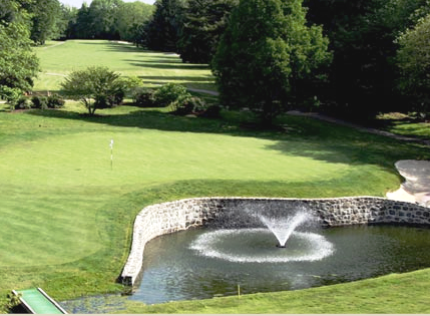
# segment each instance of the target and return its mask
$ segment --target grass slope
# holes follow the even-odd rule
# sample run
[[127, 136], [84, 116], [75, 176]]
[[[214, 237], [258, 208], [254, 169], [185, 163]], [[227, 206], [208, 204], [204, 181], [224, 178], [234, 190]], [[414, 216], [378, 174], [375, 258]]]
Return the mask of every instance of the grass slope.
[[[223, 196], [329, 197], [355, 195], [384, 195], [387, 190], [396, 189], [401, 182], [392, 164], [399, 159], [429, 158], [428, 150], [417, 145], [407, 144], [306, 118], [286, 116], [279, 121], [287, 129], [276, 131], [257, 131], [240, 128], [244, 114], [225, 112], [223, 121], [172, 116], [159, 110], [124, 107], [99, 111], [96, 117], [88, 117], [75, 110], [75, 103], [69, 103], [65, 110], [8, 113], [6, 109], [0, 110], [0, 307], [4, 301], [9, 290], [31, 287], [42, 287], [57, 300], [69, 299], [85, 295], [121, 291], [122, 287], [115, 283], [127, 258], [134, 216], [146, 205], [188, 197]], [[105, 50], [112, 51], [110, 42], [76, 41], [80, 45], [88, 45], [95, 55], [94, 46], [98, 45], [102, 60]], [[109, 142], [115, 140], [113, 167], [111, 171]], [[120, 59], [129, 59], [134, 52], [126, 50], [114, 56]], [[66, 43], [39, 52], [39, 54], [68, 47]], [[71, 60], [76, 52], [70, 47], [70, 56], [62, 52], [64, 60]], [[212, 311], [223, 306], [223, 301], [219, 301]]]

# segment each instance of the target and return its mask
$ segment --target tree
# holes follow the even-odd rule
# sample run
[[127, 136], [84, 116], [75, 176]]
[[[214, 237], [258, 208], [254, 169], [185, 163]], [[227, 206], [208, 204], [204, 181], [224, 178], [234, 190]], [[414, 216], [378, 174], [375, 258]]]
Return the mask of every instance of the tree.
[[90, 38], [111, 39], [119, 39], [119, 35], [115, 24], [116, 16], [120, 6], [123, 3], [122, 0], [93, 0], [89, 8], [88, 13], [90, 32]]
[[221, 41], [212, 63], [212, 69], [217, 81], [220, 93], [220, 100], [223, 105], [238, 108], [249, 108], [257, 114], [264, 124], [270, 124], [274, 118], [289, 106], [292, 101], [297, 101], [295, 94], [295, 88], [300, 80], [310, 79], [314, 70], [330, 61], [330, 53], [327, 52], [328, 40], [322, 36], [322, 28], [315, 26], [308, 27], [306, 24], [305, 11], [301, 5], [301, 0], [241, 0], [239, 4], [232, 12], [229, 23]]
[[60, 4], [58, 0], [40, 0], [32, 2], [28, 5], [28, 10], [32, 15], [32, 21], [31, 34], [30, 38], [37, 44], [43, 45], [47, 39], [48, 40], [57, 37], [56, 30], [56, 25], [57, 21], [61, 16], [61, 8]]
[[399, 33], [411, 26], [418, 16], [422, 16], [422, 10], [427, 7], [426, 0], [358, 0], [354, 1], [336, 0], [318, 1], [306, 0], [305, 4], [309, 7], [308, 18], [311, 22], [323, 25], [325, 34], [330, 38], [330, 49], [334, 53], [329, 75], [329, 82], [325, 98], [331, 101], [330, 104], [335, 105], [331, 110], [337, 114], [341, 113], [355, 117], [353, 118], [371, 116], [381, 111], [396, 110], [401, 104], [401, 99], [395, 88], [395, 83], [397, 71], [393, 62], [398, 46], [395, 40]]
[[151, 19], [146, 26], [144, 31], [145, 43], [148, 49], [160, 51], [173, 52], [177, 52], [177, 44], [182, 23], [183, 11], [184, 4], [182, 0], [157, 0], [155, 3], [155, 11]]
[[122, 40], [128, 41], [136, 43], [141, 35], [141, 26], [149, 21], [154, 11], [154, 6], [137, 1], [136, 2], [126, 3], [121, 4], [118, 9], [116, 15], [115, 23], [121, 39]]
[[[130, 88], [129, 81], [121, 78], [119, 74], [109, 70], [107, 67], [93, 66], [83, 70], [71, 72], [61, 85], [63, 93], [75, 100], [81, 100], [88, 110], [90, 115], [93, 115], [97, 109], [108, 108], [112, 107], [121, 103], [126, 92]], [[134, 83], [134, 80], [130, 80]]]
[[430, 112], [430, 48], [429, 44], [430, 24], [430, 14], [418, 21], [417, 25], [407, 30], [399, 36], [398, 41], [400, 47], [396, 56], [396, 62], [401, 74], [399, 81], [399, 87], [402, 92], [409, 97], [412, 107], [409, 109], [425, 113]]
[[202, 63], [206, 64], [210, 62], [215, 54], [220, 38], [226, 27], [229, 16], [233, 8], [238, 5], [239, 0], [189, 0], [187, 4], [181, 33], [178, 45], [179, 51], [181, 58], [184, 62], [197, 63]]
[[77, 8], [61, 4], [60, 11], [60, 15], [56, 23], [54, 30], [55, 35], [54, 39], [64, 39], [73, 38], [75, 34], [74, 33], [74, 26], [76, 23], [77, 18], [78, 10]]
[[29, 37], [30, 33], [29, 27], [30, 23], [30, 17], [22, 5], [23, 1], [6, 1], [0, 0], [0, 6], [2, 9], [7, 7], [9, 9], [1, 12], [6, 12], [0, 15], [0, 95], [5, 97], [13, 103], [26, 91], [32, 91], [33, 80], [37, 75], [39, 71], [39, 62], [31, 47], [32, 42]]

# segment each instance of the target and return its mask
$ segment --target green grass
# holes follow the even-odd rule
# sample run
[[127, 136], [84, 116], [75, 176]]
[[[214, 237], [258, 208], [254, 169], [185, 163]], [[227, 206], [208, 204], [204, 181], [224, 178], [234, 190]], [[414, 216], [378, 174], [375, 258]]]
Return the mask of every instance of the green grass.
[[42, 66], [42, 72], [35, 84], [35, 91], [56, 91], [60, 89], [60, 83], [69, 72], [82, 69], [92, 65], [107, 66], [112, 70], [127, 76], [136, 76], [141, 78], [146, 86], [159, 85], [168, 82], [180, 83], [192, 88], [215, 90], [214, 79], [208, 66], [196, 64], [184, 64], [179, 57], [175, 54], [146, 51], [129, 44], [96, 40], [92, 41], [84, 40], [70, 40], [61, 45], [52, 45], [52, 42], [48, 42], [48, 46], [38, 47], [36, 51]]
[[[95, 117], [84, 115], [85, 110], [74, 102], [68, 102], [64, 110], [16, 112], [10, 113], [5, 105], [0, 105], [0, 277], [0, 307], [5, 301], [6, 294], [13, 289], [41, 287], [57, 300], [71, 299], [84, 295], [119, 292], [123, 287], [115, 282], [127, 258], [134, 216], [146, 205], [188, 197], [213, 196], [330, 197], [360, 195], [382, 196], [389, 190], [396, 190], [401, 181], [393, 165], [399, 159], [430, 159], [430, 154], [425, 147], [400, 142], [303, 117], [284, 116], [278, 122], [285, 130], [260, 131], [241, 128], [246, 113], [223, 112], [223, 120], [214, 120], [172, 116], [163, 109], [142, 109], [126, 106], [98, 111]], [[44, 71], [61, 71], [60, 65], [53, 68], [55, 53], [50, 57], [45, 55], [58, 49], [63, 59], [66, 73], [76, 54], [88, 47], [94, 61], [106, 59], [117, 71], [132, 58], [146, 59], [148, 54], [163, 55], [130, 49], [119, 50], [114, 43], [93, 41], [71, 41], [67, 55], [68, 43], [39, 50]], [[265, 312], [276, 313], [278, 301], [296, 294], [276, 293], [265, 296]], [[204, 302], [195, 304], [214, 304], [209, 311], [219, 312], [232, 304], [231, 311], [240, 313], [243, 309], [231, 303], [234, 298]], [[399, 311], [409, 313], [407, 302], [413, 302], [422, 307], [422, 302], [411, 292], [395, 303]], [[419, 288], [429, 288], [427, 269], [422, 275], [408, 274], [399, 277], [412, 278]], [[111, 171], [109, 142], [115, 140], [113, 167]], [[347, 293], [358, 291], [356, 283], [343, 285]], [[328, 298], [338, 287], [327, 287]], [[206, 78], [205, 70], [200, 70], [196, 77]], [[375, 284], [384, 289], [384, 282], [377, 279]], [[188, 310], [188, 307], [176, 307], [176, 312]], [[325, 298], [317, 298], [315, 304], [324, 303]], [[315, 290], [299, 292], [310, 296]], [[241, 303], [249, 298], [244, 296]]]
[[428, 120], [426, 121], [411, 114], [408, 115], [399, 113], [387, 113], [378, 115], [376, 119], [370, 123], [376, 126], [392, 133], [404, 136], [411, 137], [428, 140], [430, 139], [430, 124]]
[[430, 283], [430, 274], [428, 270], [424, 270], [401, 275], [395, 274], [374, 279], [359, 281], [348, 284], [342, 284], [297, 291], [245, 295], [197, 301], [173, 302], [164, 304], [147, 306], [133, 301], [126, 301], [124, 308], [116, 313], [149, 313], [200, 314], [264, 314], [268, 313], [281, 314], [374, 314], [382, 313], [399, 314], [405, 313], [412, 314], [425, 314], [430, 312], [428, 301], [429, 297], [426, 288]]

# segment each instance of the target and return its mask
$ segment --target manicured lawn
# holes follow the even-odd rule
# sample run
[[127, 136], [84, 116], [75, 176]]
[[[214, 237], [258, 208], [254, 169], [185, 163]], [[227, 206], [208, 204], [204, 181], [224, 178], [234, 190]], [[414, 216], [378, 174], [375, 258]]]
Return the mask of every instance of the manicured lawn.
[[[71, 299], [84, 295], [122, 291], [122, 286], [115, 282], [127, 258], [134, 216], [146, 205], [188, 197], [217, 196], [327, 197], [359, 195], [383, 196], [387, 191], [397, 189], [401, 181], [393, 165], [399, 159], [430, 159], [428, 148], [403, 143], [302, 117], [285, 116], [278, 122], [286, 129], [265, 131], [242, 128], [242, 121], [247, 113], [223, 112], [223, 119], [215, 120], [172, 116], [162, 109], [141, 109], [127, 106], [97, 111], [95, 117], [89, 117], [72, 101], [62, 110], [18, 112], [12, 113], [0, 104], [0, 306], [0, 312], [7, 293], [14, 289], [41, 287], [57, 300]], [[137, 58], [144, 61], [150, 53], [119, 48], [114, 43], [91, 41], [72, 41], [67, 54], [68, 43], [39, 50], [44, 72], [61, 72], [61, 55], [64, 62], [64, 73], [73, 69], [73, 60], [86, 44], [92, 52], [93, 62], [104, 60], [118, 71], [130, 63], [126, 60]], [[265, 312], [278, 313], [278, 300], [288, 300], [291, 304], [300, 299], [299, 294], [313, 296], [312, 291], [329, 291], [314, 298], [316, 306], [337, 293], [339, 286], [291, 293], [280, 293], [243, 297], [240, 302], [260, 300]], [[175, 307], [175, 312], [191, 311], [216, 313], [221, 312], [249, 313], [252, 309], [240, 309], [232, 298], [196, 303], [213, 306], [206, 310], [190, 307]], [[411, 291], [394, 302], [398, 312], [410, 313], [409, 302], [419, 307], [424, 306], [420, 298]], [[406, 283], [399, 279], [402, 286], [416, 282], [416, 291], [426, 291], [430, 284], [426, 270], [417, 274], [406, 274]], [[172, 67], [167, 69], [174, 72], [166, 78], [159, 68], [154, 68], [158, 76], [167, 80], [177, 71], [181, 78], [188, 77], [187, 67]], [[361, 293], [358, 283], [343, 285], [342, 292], [372, 297], [373, 293]], [[208, 70], [194, 68], [196, 80], [187, 82], [199, 83], [207, 79]], [[114, 161], [111, 169], [109, 142], [114, 139]], [[367, 281], [382, 289], [386, 288], [383, 279]], [[381, 305], [390, 302], [391, 297], [380, 297]], [[368, 312], [368, 309], [357, 307], [353, 312]], [[134, 312], [147, 312], [132, 306]], [[306, 314], [319, 311], [302, 309]], [[129, 70], [138, 76], [141, 71]], [[158, 58], [164, 54], [152, 53]]]

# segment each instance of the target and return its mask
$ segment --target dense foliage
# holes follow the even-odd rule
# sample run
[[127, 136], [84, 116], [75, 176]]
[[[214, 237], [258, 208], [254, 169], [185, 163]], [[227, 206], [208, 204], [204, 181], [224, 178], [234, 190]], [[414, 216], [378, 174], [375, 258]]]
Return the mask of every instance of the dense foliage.
[[240, 0], [189, 0], [186, 6], [181, 33], [178, 44], [178, 51], [183, 61], [193, 63], [209, 63], [212, 59], [217, 49], [220, 38], [226, 27], [229, 16], [233, 8], [237, 6]]
[[155, 2], [155, 11], [152, 18], [148, 23], [145, 28], [144, 34], [145, 38], [145, 45], [148, 49], [160, 51], [168, 51], [176, 52], [182, 23], [183, 13], [183, 0], [159, 0]]
[[0, 96], [4, 97], [10, 101], [12, 105], [16, 102], [23, 93], [32, 89], [33, 83], [33, 79], [36, 77], [39, 70], [39, 61], [31, 49], [30, 30], [30, 18], [23, 5], [27, 3], [26, 1], [19, 2], [17, 1], [7, 1], [1, 0], [0, 5]]
[[290, 104], [298, 102], [297, 88], [300, 81], [312, 78], [313, 71], [321, 65], [329, 63], [331, 55], [327, 52], [328, 40], [322, 36], [322, 28], [315, 26], [308, 27], [306, 23], [305, 12], [300, 0], [281, 1], [277, 0], [248, 0], [241, 1], [231, 14], [231, 18], [213, 61], [213, 71], [219, 86], [220, 100], [223, 105], [238, 108], [249, 108], [258, 114], [264, 123], [270, 123], [272, 119], [286, 109]]
[[[428, 112], [430, 100], [426, 99], [427, 88], [422, 79], [423, 74], [405, 66], [409, 40], [421, 25], [420, 21], [430, 13], [430, 0], [359, 0], [355, 1], [335, 0], [320, 1], [314, 0], [303, 0], [303, 8], [299, 2], [284, 0], [276, 1], [291, 24], [280, 27], [290, 28], [288, 38], [300, 38], [301, 43], [286, 40], [286, 35], [276, 31], [279, 26], [266, 28], [266, 24], [281, 24], [270, 1], [247, 15], [242, 8], [251, 6], [254, 0], [157, 0], [153, 6], [140, 1], [128, 2], [121, 0], [94, 0], [90, 4], [84, 3], [79, 9], [60, 4], [59, 0], [0, 0], [1, 41], [2, 48], [0, 61], [4, 70], [1, 76], [2, 94], [16, 99], [23, 91], [30, 90], [37, 67], [37, 62], [31, 52], [31, 44], [43, 44], [50, 39], [96, 39], [125, 40], [152, 50], [174, 52], [179, 53], [183, 62], [211, 64], [218, 79], [232, 76], [228, 85], [220, 83], [221, 101], [223, 105], [244, 104], [250, 102], [254, 94], [260, 94], [254, 103], [247, 106], [261, 112], [263, 107], [268, 107], [273, 114], [291, 106], [307, 109], [317, 106], [322, 110], [339, 115], [349, 115], [352, 119], [373, 116], [379, 112], [398, 111], [404, 112], [413, 111]], [[228, 30], [234, 9], [243, 13], [235, 13], [235, 19], [243, 21], [242, 34]], [[311, 46], [327, 45], [332, 57], [331, 63], [326, 56], [311, 53]], [[238, 74], [243, 73], [244, 82], [238, 83], [240, 77], [235, 77], [233, 70], [227, 70], [230, 65], [239, 69]], [[248, 37], [248, 41], [236, 42], [235, 36]], [[243, 56], [238, 47], [250, 44]], [[269, 40], [258, 40], [252, 44], [250, 39], [260, 36]], [[224, 64], [220, 64], [220, 51], [225, 55]], [[322, 26], [324, 37], [320, 36], [321, 30], [312, 25]], [[224, 35], [224, 48], [218, 44]], [[272, 87], [264, 97], [267, 85]], [[307, 63], [310, 69], [300, 68]], [[245, 87], [253, 87], [251, 94]], [[219, 54], [213, 59], [218, 49]], [[238, 10], [239, 2], [242, 9]]]
[[399, 88], [409, 99], [413, 110], [419, 111], [425, 113], [429, 112], [430, 108], [430, 47], [429, 43], [430, 25], [430, 15], [427, 15], [425, 18], [421, 19], [415, 27], [407, 30], [400, 36], [398, 41], [400, 48], [397, 53], [397, 64], [400, 69], [401, 73], [399, 80]]

